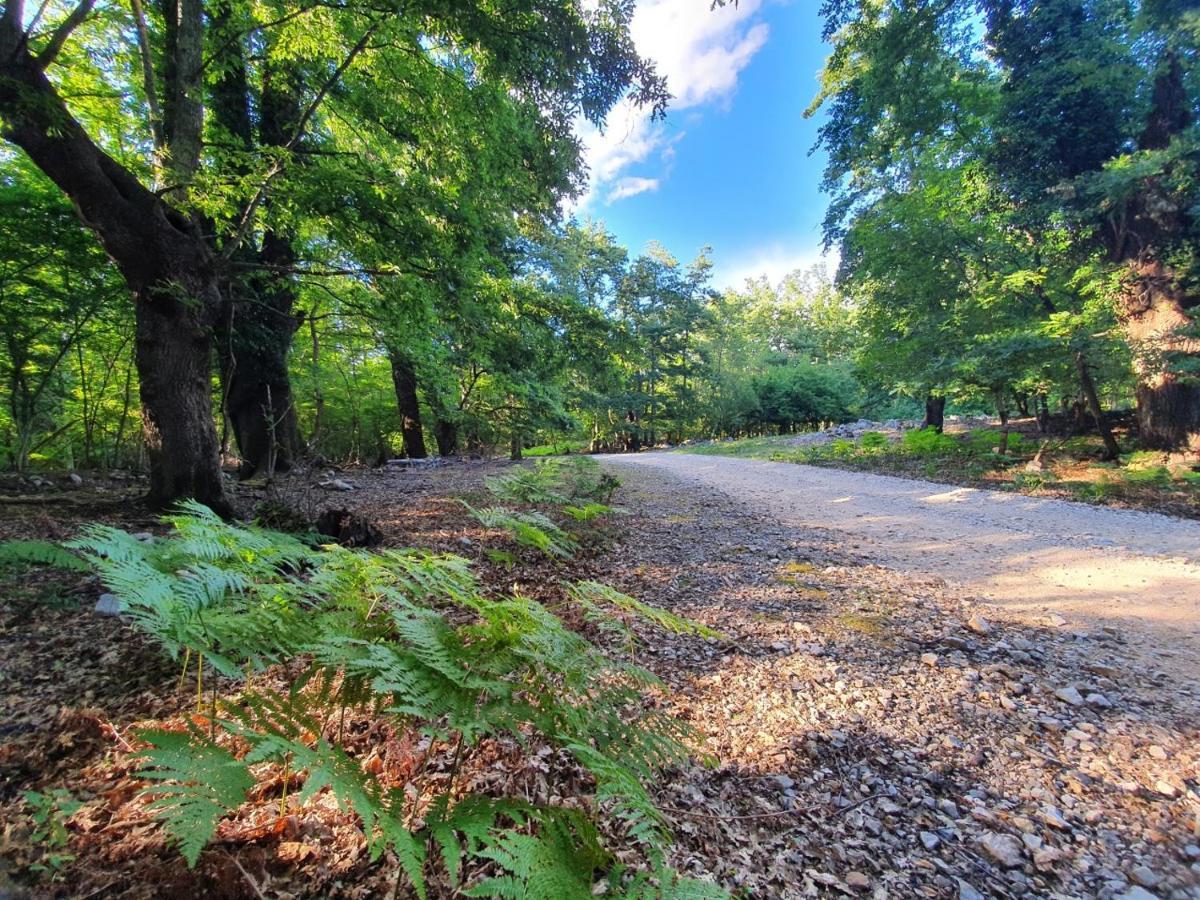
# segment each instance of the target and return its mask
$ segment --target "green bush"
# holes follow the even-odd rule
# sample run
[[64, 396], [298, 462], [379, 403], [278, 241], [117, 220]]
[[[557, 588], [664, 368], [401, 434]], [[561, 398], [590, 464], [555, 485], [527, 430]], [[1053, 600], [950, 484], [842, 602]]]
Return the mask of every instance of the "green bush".
[[901, 446], [904, 452], [917, 456], [928, 457], [949, 455], [959, 451], [959, 443], [951, 436], [941, 433], [930, 427], [905, 432], [901, 440]]
[[516, 503], [561, 505], [578, 501], [606, 503], [620, 484], [619, 480], [604, 471], [594, 459], [586, 456], [540, 458], [531, 466], [517, 466], [504, 475], [492, 476], [484, 479], [489, 491], [501, 499]]
[[[212, 698], [206, 715], [179, 728], [143, 731], [142, 771], [152, 808], [193, 866], [225, 817], [246, 801], [260, 765], [268, 762], [302, 777], [299, 805], [326, 790], [358, 817], [371, 858], [394, 851], [414, 891], [424, 897], [429, 876], [449, 878], [449, 891], [471, 896], [588, 898], [598, 891], [617, 897], [725, 897], [711, 884], [682, 879], [665, 865], [668, 831], [646, 788], [663, 766], [683, 764], [689, 757], [687, 728], [641, 698], [658, 681], [642, 669], [611, 659], [537, 603], [520, 596], [485, 597], [463, 558], [394, 549], [375, 554], [332, 546], [317, 549], [287, 535], [224, 523], [199, 504], [188, 504], [169, 520], [174, 534], [145, 543], [118, 529], [94, 524], [65, 548], [99, 575], [135, 628], [154, 639], [171, 658], [194, 665], [200, 693], [206, 669], [240, 682], [272, 663], [309, 660], [305, 674], [283, 690], [258, 685], [225, 702]], [[595, 802], [616, 818], [641, 850], [641, 868], [636, 872], [615, 861], [590, 816], [576, 809], [474, 791], [459, 779], [460, 767], [478, 744], [495, 735], [544, 743], [571, 755], [595, 782]], [[341, 743], [341, 721], [348, 709], [383, 717], [399, 732], [418, 731], [447, 749], [450, 770], [417, 774], [404, 788], [385, 788]], [[602, 614], [704, 633], [703, 629], [588, 581], [569, 590], [567, 598], [591, 617]], [[7, 557], [54, 563], [57, 553], [25, 543]], [[462, 881], [467, 860], [490, 866], [497, 874], [472, 884]]]
[[859, 438], [859, 446], [865, 451], [873, 453], [885, 450], [890, 448], [890, 441], [887, 435], [880, 432], [872, 431], [866, 431]]
[[827, 454], [830, 458], [843, 460], [853, 458], [856, 454], [857, 448], [854, 441], [846, 438], [837, 438], [829, 443], [826, 450]]

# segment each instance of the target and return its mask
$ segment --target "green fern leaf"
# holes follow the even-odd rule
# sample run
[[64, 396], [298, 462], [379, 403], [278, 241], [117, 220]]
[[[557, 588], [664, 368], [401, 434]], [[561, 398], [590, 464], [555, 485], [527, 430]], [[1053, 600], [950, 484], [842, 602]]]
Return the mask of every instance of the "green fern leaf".
[[247, 792], [255, 783], [246, 765], [223, 748], [196, 734], [152, 730], [139, 733], [153, 747], [142, 752], [146, 766], [138, 773], [141, 777], [158, 783], [142, 791], [155, 798], [148, 808], [155, 811], [179, 846], [190, 868], [194, 866], [202, 850], [215, 832], [220, 819], [243, 802]]
[[42, 541], [13, 541], [0, 544], [0, 566], [9, 565], [44, 565], [63, 570], [78, 572], [91, 572], [91, 566], [77, 555], [55, 544]]

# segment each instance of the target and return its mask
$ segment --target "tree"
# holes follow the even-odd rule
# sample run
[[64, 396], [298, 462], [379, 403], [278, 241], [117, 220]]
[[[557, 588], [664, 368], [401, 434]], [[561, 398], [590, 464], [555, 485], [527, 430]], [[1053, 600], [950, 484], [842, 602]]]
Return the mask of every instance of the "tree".
[[[530, 0], [500, 28], [488, 10], [472, 4], [415, 12], [352, 4], [332, 9], [320, 4], [244, 10], [196, 0], [166, 0], [157, 19], [149, 20], [134, 3], [134, 22], [121, 10], [102, 9], [92, 22], [93, 0], [47, 22], [26, 17], [23, 0], [7, 0], [0, 18], [0, 110], [4, 133], [70, 198], [118, 267], [135, 299], [138, 367], [151, 472], [150, 500], [163, 504], [191, 495], [222, 512], [229, 512], [218, 464], [209, 382], [214, 333], [228, 321], [231, 293], [241, 289], [243, 268], [264, 273], [259, 292], [279, 292], [262, 324], [272, 339], [264, 353], [276, 357], [288, 341], [273, 338], [289, 328], [291, 290], [270, 280], [292, 274], [295, 232], [274, 217], [288, 206], [274, 191], [295, 169], [306, 136], [337, 132], [321, 112], [358, 71], [376, 72], [359, 85], [389, 83], [388, 107], [370, 107], [370, 122], [383, 126], [402, 114], [404, 81], [375, 77], [415, 57], [429, 71], [467, 84], [480, 77], [501, 86], [514, 103], [543, 124], [544, 134], [569, 142], [567, 125], [579, 114], [597, 123], [626, 92], [659, 113], [667, 100], [663, 83], [635, 52], [627, 29], [632, 8], [612, 1], [588, 9], [562, 0]], [[74, 115], [49, 73], [57, 62], [71, 78], [125, 77], [125, 89], [101, 129], [88, 108]], [[240, 115], [223, 115], [247, 97], [236, 55], [225, 52], [230, 39], [268, 48], [259, 56], [260, 144], [248, 152]], [[140, 52], [139, 65], [102, 73], [90, 68], [85, 56], [64, 52], [73, 33], [94, 28], [97, 40], [118, 47], [132, 31]], [[241, 411], [276, 422], [290, 411], [262, 401], [262, 391], [279, 373], [251, 371], [244, 403], [236, 380], [226, 384], [239, 421], [234, 431], [256, 449], [253, 422], [242, 421]], [[136, 120], [149, 122], [150, 159], [107, 151], [100, 142], [113, 134], [146, 134]], [[312, 55], [315, 78], [297, 64], [272, 69], [272, 63]], [[205, 132], [208, 107], [221, 111], [213, 127], [225, 131]], [[393, 128], [392, 141], [406, 143], [404, 130]], [[221, 140], [240, 130], [240, 143]]]

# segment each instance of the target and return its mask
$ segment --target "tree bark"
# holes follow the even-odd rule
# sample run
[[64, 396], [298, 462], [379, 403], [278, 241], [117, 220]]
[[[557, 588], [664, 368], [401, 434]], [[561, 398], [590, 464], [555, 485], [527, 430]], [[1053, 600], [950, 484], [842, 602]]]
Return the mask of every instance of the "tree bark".
[[1076, 367], [1080, 380], [1080, 384], [1099, 433], [1103, 441], [1105, 449], [1103, 459], [1107, 461], [1113, 461], [1119, 458], [1120, 452], [1119, 447], [1104, 415], [1097, 391], [1083, 352], [1077, 352], [1075, 356]]
[[1010, 436], [1009, 413], [1005, 399], [1002, 391], [997, 391], [994, 393], [997, 411], [1001, 424], [1001, 429], [1000, 442], [996, 450], [1000, 456], [1007, 456]]
[[519, 432], [514, 431], [510, 438], [510, 459], [513, 461], [521, 461], [523, 457], [523, 446], [522, 438]]
[[434, 433], [439, 456], [445, 458], [458, 456], [458, 425], [446, 419], [440, 418], [435, 421]]
[[8, 5], [0, 25], [0, 114], [5, 138], [23, 149], [37, 166], [73, 201], [82, 220], [93, 230], [121, 272], [135, 299], [136, 359], [140, 381], [143, 427], [151, 474], [149, 502], [160, 507], [191, 496], [223, 515], [231, 514], [219, 466], [218, 445], [211, 405], [210, 373], [213, 323], [221, 302], [214, 258], [195, 224], [143, 185], [133, 174], [102, 151], [84, 132], [27, 48], [16, 7]]
[[943, 396], [928, 394], [925, 401], [925, 414], [921, 428], [933, 428], [937, 433], [942, 433], [944, 426], [944, 412], [947, 399]]
[[[225, 407], [243, 462], [240, 477], [289, 471], [302, 448], [288, 369], [288, 359], [293, 337], [301, 322], [291, 312], [294, 295], [292, 285], [266, 272], [242, 283], [241, 288], [234, 291], [230, 313], [232, 320], [223, 330], [219, 344], [225, 393]], [[265, 237], [262, 257], [269, 255], [267, 245], [280, 239], [269, 232]]]
[[[242, 248], [235, 257], [239, 265], [258, 270], [231, 280], [228, 289], [230, 306], [218, 344], [227, 415], [242, 458], [241, 478], [288, 471], [302, 450], [287, 360], [300, 320], [293, 312], [297, 292], [290, 271], [296, 260], [291, 233], [267, 227], [257, 248]], [[213, 106], [216, 119], [249, 152], [253, 146], [250, 92], [240, 37], [224, 41], [221, 74], [214, 86]], [[299, 77], [266, 65], [259, 118], [259, 136], [262, 146], [285, 147], [292, 141], [301, 116]], [[229, 29], [227, 4], [219, 4], [214, 20], [218, 35]], [[261, 209], [269, 212], [269, 201]]]
[[400, 351], [389, 350], [393, 384], [400, 416], [404, 455], [411, 459], [423, 459], [427, 457], [423, 432], [415, 369], [411, 360]]
[[[1200, 338], [1195, 337], [1192, 313], [1200, 303], [1200, 296], [1183, 284], [1164, 259], [1165, 250], [1182, 239], [1193, 225], [1189, 204], [1171, 194], [1157, 178], [1148, 178], [1141, 192], [1126, 203], [1122, 216], [1111, 219], [1106, 237], [1110, 258], [1129, 267], [1120, 310], [1123, 328], [1133, 351], [1140, 441], [1145, 448], [1181, 453], [1193, 459], [1200, 459], [1200, 380], [1181, 376], [1179, 361], [1186, 358], [1194, 363], [1200, 356]], [[1166, 49], [1154, 85], [1149, 116], [1138, 146], [1145, 151], [1167, 149], [1174, 137], [1192, 125], [1193, 116], [1184, 82], [1183, 68], [1175, 49]]]

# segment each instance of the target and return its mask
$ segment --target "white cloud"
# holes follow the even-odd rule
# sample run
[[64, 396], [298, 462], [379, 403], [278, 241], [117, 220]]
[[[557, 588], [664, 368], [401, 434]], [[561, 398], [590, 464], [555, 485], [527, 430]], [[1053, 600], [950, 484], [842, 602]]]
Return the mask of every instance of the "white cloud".
[[777, 285], [788, 275], [798, 270], [807, 270], [819, 265], [824, 267], [831, 277], [836, 273], [840, 257], [837, 248], [824, 252], [819, 246], [811, 247], [788, 246], [783, 244], [772, 244], [767, 246], [755, 248], [750, 252], [723, 262], [719, 257], [714, 260], [714, 285], [719, 289], [741, 288], [747, 279], [766, 277], [771, 284]]
[[646, 192], [652, 192], [658, 189], [660, 182], [658, 178], [633, 177], [622, 177], [616, 182], [606, 198], [606, 202], [610, 203]]
[[[658, 73], [666, 76], [669, 90], [674, 96], [667, 115], [678, 118], [681, 112], [708, 104], [729, 105], [736, 90], [739, 75], [770, 36], [767, 24], [754, 21], [764, 0], [747, 0], [710, 10], [710, 0], [640, 0], [630, 28], [638, 53], [656, 62]], [[585, 147], [584, 157], [590, 172], [589, 188], [575, 208], [584, 208], [596, 197], [604, 193], [610, 202], [642, 192], [622, 193], [619, 185], [627, 168], [649, 161], [656, 151], [661, 151], [660, 161], [668, 166], [674, 157], [674, 144], [683, 134], [670, 134], [662, 122], [651, 123], [647, 113], [624, 99], [610, 112], [603, 132], [584, 121], [577, 129]]]

